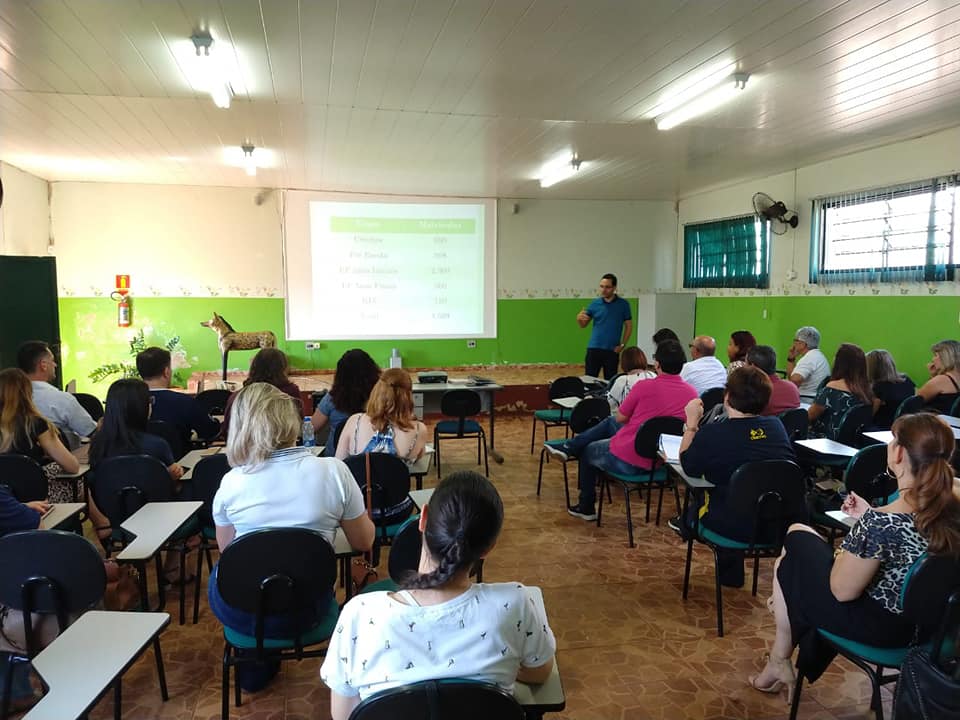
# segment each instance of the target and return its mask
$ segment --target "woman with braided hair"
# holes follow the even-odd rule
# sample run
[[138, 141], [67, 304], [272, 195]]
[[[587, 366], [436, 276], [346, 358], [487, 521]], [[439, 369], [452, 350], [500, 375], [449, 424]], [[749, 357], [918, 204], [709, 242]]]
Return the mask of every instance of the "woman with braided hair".
[[556, 643], [539, 599], [520, 583], [473, 583], [470, 572], [494, 547], [503, 523], [503, 506], [497, 490], [487, 478], [469, 470], [448, 475], [438, 486], [418, 519], [423, 538], [419, 570], [406, 579], [399, 592], [374, 592], [358, 595], [344, 606], [321, 670], [321, 678], [330, 687], [332, 720], [346, 720], [361, 699], [390, 688], [429, 679], [466, 678], [493, 683], [511, 692], [515, 682], [543, 683], [552, 671]]

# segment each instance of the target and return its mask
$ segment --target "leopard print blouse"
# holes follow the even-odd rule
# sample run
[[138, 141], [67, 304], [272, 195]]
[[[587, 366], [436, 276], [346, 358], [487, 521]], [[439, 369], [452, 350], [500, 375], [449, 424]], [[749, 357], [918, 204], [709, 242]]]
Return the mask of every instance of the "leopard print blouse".
[[864, 559], [879, 559], [880, 568], [864, 592], [891, 613], [902, 614], [901, 590], [910, 567], [927, 549], [927, 541], [916, 528], [913, 515], [909, 513], [889, 513], [868, 509], [843, 541], [841, 549]]

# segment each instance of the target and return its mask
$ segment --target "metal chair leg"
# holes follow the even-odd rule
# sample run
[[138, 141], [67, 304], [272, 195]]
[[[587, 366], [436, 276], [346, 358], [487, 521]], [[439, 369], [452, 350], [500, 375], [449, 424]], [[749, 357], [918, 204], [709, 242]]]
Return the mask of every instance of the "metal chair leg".
[[598, 478], [600, 485], [600, 489], [598, 501], [598, 510], [596, 523], [597, 527], [601, 526], [602, 511], [603, 505], [604, 486], [607, 486], [608, 492], [609, 494], [609, 488], [607, 479], [605, 474], [601, 472]]
[[193, 619], [193, 625], [198, 624], [200, 595], [200, 589], [203, 566], [204, 547], [198, 547], [197, 552], [197, 563], [195, 577]]
[[[481, 432], [480, 436], [483, 447], [483, 455], [485, 471], [485, 476], [489, 477], [488, 451], [486, 442], [485, 433]], [[479, 457], [478, 462], [479, 464]]]
[[758, 587], [759, 563], [760, 558], [758, 554], [754, 556], [753, 580], [752, 589], [752, 594], [754, 597], [757, 595]]
[[542, 448], [540, 455], [537, 487], [536, 494], [538, 498], [541, 493], [542, 476], [545, 456], [547, 452], [546, 448]]
[[791, 709], [789, 717], [789, 720], [796, 720], [798, 713], [801, 691], [803, 680], [803, 675], [799, 667], [796, 676], [796, 684], [794, 690], [793, 696], [791, 699]]
[[715, 580], [715, 589], [717, 612], [717, 623], [718, 637], [723, 637], [723, 617], [722, 594], [722, 587], [720, 577], [720, 566], [718, 550], [713, 547], [714, 558]]
[[121, 677], [117, 677], [114, 683], [114, 720], [122, 720], [122, 681]]
[[[647, 485], [647, 498], [646, 503], [645, 522], [649, 524], [650, 516], [650, 511], [652, 499], [652, 483]], [[642, 489], [640, 492], [642, 493]]]
[[222, 665], [221, 702], [221, 720], [228, 720], [230, 707], [229, 699], [230, 689], [230, 666], [229, 662], [230, 654], [230, 645], [225, 643], [224, 655]]
[[160, 643], [159, 637], [155, 637], [153, 644], [158, 676], [158, 682], [160, 686], [162, 701], [166, 702], [169, 698]]
[[657, 510], [655, 518], [655, 525], [658, 526], [661, 518], [664, 490], [664, 485], [660, 484]]
[[567, 466], [567, 462], [562, 462], [561, 464], [563, 471], [566, 506], [569, 509], [571, 505], [570, 501], [569, 484]]
[[530, 453], [533, 454], [536, 435], [537, 418], [535, 414], [533, 414], [533, 424], [531, 438], [530, 449]]
[[694, 541], [691, 536], [687, 543], [686, 561], [684, 575], [682, 595], [682, 599], [686, 600], [688, 596], [689, 582], [692, 563], [692, 559], [693, 545]]
[[[630, 502], [630, 491], [628, 486], [624, 483], [624, 490], [626, 511], [628, 530], [629, 547], [635, 547], [633, 526]], [[648, 513], [649, 511], [649, 505], [648, 507]]]

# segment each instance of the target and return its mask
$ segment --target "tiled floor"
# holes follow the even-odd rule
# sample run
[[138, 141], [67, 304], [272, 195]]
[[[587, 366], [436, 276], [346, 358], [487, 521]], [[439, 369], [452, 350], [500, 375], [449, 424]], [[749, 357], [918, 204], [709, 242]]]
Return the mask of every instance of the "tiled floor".
[[[505, 457], [504, 465], [491, 465], [491, 475], [506, 502], [506, 522], [502, 538], [484, 568], [487, 581], [517, 580], [543, 587], [548, 614], [559, 643], [558, 659], [567, 696], [567, 711], [553, 717], [577, 719], [785, 718], [789, 711], [782, 697], [766, 696], [747, 687], [746, 676], [760, 668], [760, 657], [772, 639], [772, 620], [761, 603], [770, 586], [770, 561], [762, 565], [759, 596], [753, 599], [748, 589], [725, 592], [726, 638], [716, 638], [711, 556], [701, 549], [696, 550], [690, 599], [681, 601], [683, 545], [666, 526], [645, 525], [637, 512], [637, 548], [628, 548], [622, 498], [615, 497], [601, 529], [565, 514], [560, 469], [555, 462], [546, 467], [542, 497], [535, 496], [537, 456], [529, 454], [530, 418], [505, 418], [498, 426], [498, 447]], [[161, 704], [151, 653], [147, 653], [124, 676], [124, 709], [125, 718], [194, 718], [206, 720], [219, 717], [221, 630], [203, 600], [200, 625], [177, 626], [174, 620], [162, 637], [171, 700]], [[243, 707], [231, 709], [231, 717], [282, 720], [328, 718], [328, 693], [318, 678], [319, 659], [285, 664], [276, 684], [255, 696], [245, 695]], [[869, 683], [853, 666], [838, 661], [816, 685], [805, 689], [801, 715], [802, 719], [869, 718]], [[461, 450], [443, 449], [447, 470], [471, 466], [471, 450], [466, 443]], [[112, 698], [108, 695], [90, 716], [97, 719], [112, 717]]]

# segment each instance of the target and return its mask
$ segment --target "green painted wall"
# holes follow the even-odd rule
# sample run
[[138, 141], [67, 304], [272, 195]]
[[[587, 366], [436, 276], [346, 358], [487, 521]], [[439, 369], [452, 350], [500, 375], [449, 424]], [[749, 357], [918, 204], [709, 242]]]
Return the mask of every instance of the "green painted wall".
[[778, 350], [778, 366], [784, 367], [786, 352], [798, 327], [809, 324], [817, 327], [822, 337], [821, 348], [831, 360], [839, 344], [846, 341], [858, 344], [866, 351], [882, 347], [891, 352], [900, 371], [906, 373], [919, 383], [927, 378], [926, 364], [930, 359], [929, 347], [941, 339], [959, 337], [960, 297], [956, 296], [794, 297], [702, 297], [697, 300], [696, 332], [716, 337], [719, 345], [723, 345], [723, 357], [731, 331], [749, 329], [761, 344], [770, 344]]
[[[148, 344], [162, 345], [172, 336], [179, 336], [189, 368], [180, 372], [186, 377], [193, 371], [220, 369], [220, 357], [214, 332], [199, 325], [217, 311], [239, 331], [271, 329], [280, 339], [278, 345], [288, 354], [292, 366], [301, 369], [333, 368], [341, 354], [349, 348], [361, 346], [378, 362], [385, 366], [393, 346], [399, 349], [405, 366], [416, 367], [529, 363], [581, 363], [590, 331], [576, 326], [575, 314], [590, 301], [579, 298], [498, 300], [498, 338], [477, 340], [477, 348], [468, 350], [465, 340], [325, 341], [319, 350], [306, 351], [303, 342], [284, 342], [284, 300], [277, 298], [133, 298], [133, 327], [124, 329], [116, 328], [116, 304], [108, 298], [61, 297], [59, 302], [64, 380], [77, 379], [78, 390], [104, 396], [108, 383], [93, 384], [87, 377], [92, 369], [104, 363], [130, 361], [128, 340], [138, 329], [144, 329]], [[229, 367], [246, 369], [253, 352], [231, 352]], [[632, 303], [634, 316], [637, 310], [635, 299]]]

